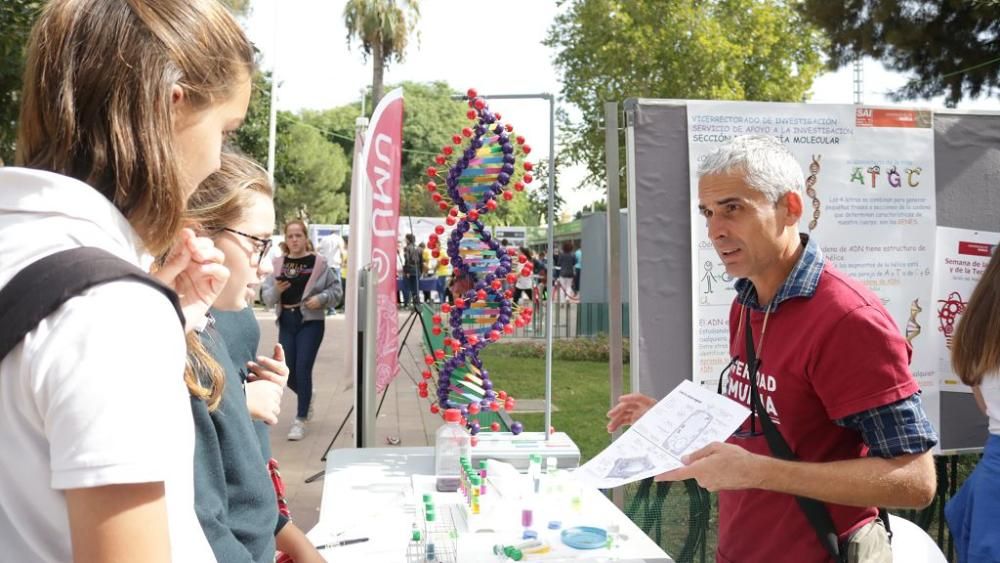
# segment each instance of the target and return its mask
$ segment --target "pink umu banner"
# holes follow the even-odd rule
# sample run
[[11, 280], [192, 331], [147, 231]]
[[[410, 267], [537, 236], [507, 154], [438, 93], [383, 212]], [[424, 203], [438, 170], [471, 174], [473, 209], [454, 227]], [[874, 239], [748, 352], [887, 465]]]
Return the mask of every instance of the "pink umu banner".
[[372, 193], [371, 224], [371, 258], [374, 270], [377, 274], [377, 327], [376, 386], [380, 393], [398, 373], [398, 322], [396, 305], [397, 285], [397, 238], [401, 167], [401, 156], [403, 109], [402, 89], [396, 89], [384, 96], [374, 111], [365, 142], [367, 183]]

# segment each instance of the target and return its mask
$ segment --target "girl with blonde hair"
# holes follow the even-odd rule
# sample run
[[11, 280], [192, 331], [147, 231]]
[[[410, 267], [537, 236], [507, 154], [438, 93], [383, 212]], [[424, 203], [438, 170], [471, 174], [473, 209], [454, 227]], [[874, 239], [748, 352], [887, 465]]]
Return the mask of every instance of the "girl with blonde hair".
[[0, 458], [0, 540], [5, 561], [210, 561], [215, 559], [194, 513], [192, 462], [194, 431], [184, 379], [184, 331], [207, 310], [228, 277], [221, 254], [208, 239], [180, 227], [187, 200], [200, 182], [218, 168], [222, 138], [242, 123], [249, 100], [254, 50], [231, 15], [214, 0], [52, 0], [43, 7], [29, 39], [14, 167], [0, 169], [0, 287], [38, 259], [70, 249], [92, 246], [136, 267], [151, 264], [151, 256], [170, 255], [154, 275], [178, 294], [186, 326], [179, 326], [177, 311], [161, 292], [147, 284], [124, 279], [95, 286], [68, 300], [40, 323], [0, 362], [0, 450], [10, 454]]

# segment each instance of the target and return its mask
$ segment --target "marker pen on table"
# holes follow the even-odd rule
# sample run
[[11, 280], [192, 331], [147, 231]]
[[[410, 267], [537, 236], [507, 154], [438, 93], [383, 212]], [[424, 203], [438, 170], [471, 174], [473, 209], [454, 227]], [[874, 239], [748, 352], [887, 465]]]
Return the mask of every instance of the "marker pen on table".
[[342, 540], [338, 542], [321, 545], [316, 547], [317, 550], [320, 550], [330, 548], [355, 544], [364, 542], [369, 541], [369, 538], [365, 537], [361, 538], [354, 538], [350, 539]]

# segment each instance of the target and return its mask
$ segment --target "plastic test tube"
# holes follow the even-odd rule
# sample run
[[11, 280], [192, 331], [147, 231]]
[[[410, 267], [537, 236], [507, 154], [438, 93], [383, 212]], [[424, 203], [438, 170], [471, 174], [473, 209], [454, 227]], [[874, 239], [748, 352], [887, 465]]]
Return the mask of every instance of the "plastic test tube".
[[481, 480], [481, 484], [480, 495], [485, 495], [487, 490], [486, 484], [487, 474], [487, 460], [482, 460], [479, 464], [479, 475]]
[[471, 504], [472, 514], [480, 514], [480, 486], [481, 488], [480, 477], [474, 474], [471, 478]]

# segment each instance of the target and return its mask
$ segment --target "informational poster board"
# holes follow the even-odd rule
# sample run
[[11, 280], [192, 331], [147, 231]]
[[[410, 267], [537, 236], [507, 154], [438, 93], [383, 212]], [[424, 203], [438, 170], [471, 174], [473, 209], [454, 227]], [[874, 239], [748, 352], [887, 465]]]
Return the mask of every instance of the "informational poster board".
[[520, 248], [526, 245], [527, 227], [507, 226], [492, 227], [493, 237], [500, 240], [507, 240], [507, 245], [512, 246], [516, 248]]
[[940, 227], [937, 232], [937, 253], [933, 291], [933, 322], [928, 328], [938, 361], [937, 368], [942, 390], [963, 393], [971, 393], [971, 388], [963, 384], [951, 368], [950, 355], [953, 334], [966, 309], [970, 297], [985, 270], [1000, 239], [1000, 233]]
[[[698, 202], [698, 166], [705, 155], [734, 136], [750, 134], [771, 135], [779, 140], [795, 155], [805, 173], [804, 211], [799, 231], [816, 238], [825, 257], [840, 270], [861, 281], [876, 293], [915, 349], [910, 368], [924, 389], [936, 386], [935, 366], [937, 359], [933, 348], [915, 340], [929, 317], [935, 230], [934, 140], [931, 111], [839, 105], [689, 101], [687, 119], [691, 202]], [[694, 381], [715, 389], [721, 368], [729, 361], [729, 311], [734, 298], [733, 282], [713, 247], [696, 205], [692, 205], [692, 274], [695, 354]]]
[[349, 226], [346, 224], [309, 224], [309, 236], [315, 248], [319, 248], [320, 242], [325, 238], [332, 235], [347, 236], [349, 232]]

